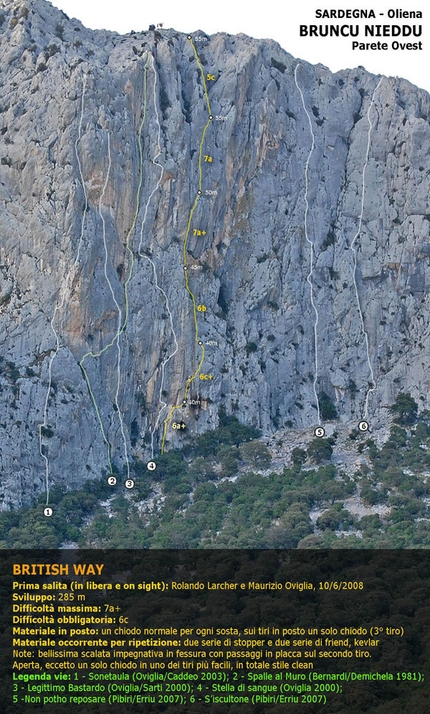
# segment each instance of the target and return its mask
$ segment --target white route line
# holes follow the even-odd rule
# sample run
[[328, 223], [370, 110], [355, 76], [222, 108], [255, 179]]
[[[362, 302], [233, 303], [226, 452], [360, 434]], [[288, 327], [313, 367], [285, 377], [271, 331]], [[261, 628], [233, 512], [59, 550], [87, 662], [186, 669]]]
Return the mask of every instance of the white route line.
[[[122, 413], [119, 406], [119, 394], [121, 382], [121, 356], [120, 335], [118, 334], [116, 339], [117, 349], [117, 385], [115, 397], [115, 403], [117, 411], [120, 424], [120, 428], [123, 441], [124, 450], [124, 454], [126, 461], [127, 475], [127, 479], [131, 478], [130, 477], [130, 466], [128, 454], [127, 441], [125, 432], [124, 427], [124, 422], [123, 418]], [[119, 328], [120, 330], [123, 321], [119, 319]]]
[[77, 254], [75, 263], [78, 262], [80, 255], [80, 251], [83, 239], [85, 217], [88, 207], [88, 196], [83, 175], [81, 163], [78, 151], [78, 145], [81, 139], [84, 105], [84, 101], [87, 79], [87, 75], [84, 75], [83, 82], [83, 86], [81, 102], [81, 112], [78, 132], [78, 136], [75, 142], [75, 153], [77, 160], [79, 173], [84, 194], [85, 201], [84, 204], [84, 210], [81, 221], [81, 232], [78, 244]]
[[[117, 344], [117, 384], [115, 398], [115, 404], [122, 433], [124, 433], [123, 428], [123, 420], [122, 413], [119, 407], [118, 398], [120, 371], [119, 367], [120, 349], [117, 338], [118, 332], [114, 339], [107, 345], [97, 353], [87, 352], [82, 358], [79, 363], [84, 375], [87, 385], [97, 416], [103, 438], [108, 448], [108, 460], [110, 472], [112, 475], [111, 454], [111, 445], [106, 435], [103, 424], [100, 412], [93, 392], [88, 374], [84, 366], [84, 362], [88, 356], [96, 359], [106, 352], [106, 350], [116, 342]], [[122, 312], [117, 300], [110, 280], [107, 273], [108, 257], [108, 251], [106, 239], [106, 228], [105, 219], [102, 210], [102, 203], [107, 187], [109, 181], [112, 163], [110, 140], [110, 132], [107, 130], [108, 166], [102, 191], [99, 198], [98, 211], [102, 224], [102, 233], [105, 257], [104, 264], [104, 274], [111, 293], [112, 299], [118, 312], [118, 317], [119, 331], [122, 323]]]
[[164, 168], [158, 161], [161, 151], [161, 128], [157, 104], [156, 87], [157, 89], [157, 74], [154, 68], [154, 60], [152, 56], [151, 61], [151, 68], [154, 74], [153, 100], [157, 126], [157, 152], [151, 162], [160, 168], [160, 175], [157, 183], [147, 200], [145, 207], [141, 225], [139, 246], [138, 251], [139, 256], [145, 258], [152, 266], [156, 288], [161, 292], [164, 298], [175, 344], [175, 348], [161, 364], [161, 379], [159, 393], [159, 404], [162, 405], [158, 413], [154, 426], [150, 429], [151, 437], [151, 459], [154, 459], [154, 443], [155, 433], [159, 425], [162, 413], [168, 405], [162, 398], [165, 374], [165, 368], [168, 363], [177, 353], [179, 348], [168, 297], [163, 288], [159, 285], [156, 267], [152, 259], [146, 254], [141, 252], [143, 237], [143, 232], [146, 221], [150, 203], [153, 197], [160, 186], [164, 172]]
[[55, 349], [50, 359], [48, 367], [48, 386], [44, 403], [43, 418], [43, 422], [39, 426], [39, 452], [45, 463], [45, 474], [46, 506], [49, 505], [50, 488], [49, 483], [49, 474], [50, 466], [48, 457], [43, 453], [42, 432], [48, 425], [48, 409], [50, 393], [52, 385], [52, 369], [53, 363], [61, 347], [58, 333], [55, 329], [54, 325], [57, 315], [64, 307], [66, 292], [69, 285], [70, 277], [76, 268], [79, 262], [81, 248], [83, 239], [85, 219], [88, 207], [88, 198], [83, 177], [82, 169], [78, 151], [78, 145], [81, 139], [84, 107], [87, 82], [87, 74], [84, 73], [81, 98], [81, 110], [77, 137], [74, 144], [78, 167], [84, 194], [84, 209], [81, 221], [81, 228], [76, 255], [73, 263], [68, 272], [60, 290], [60, 300], [56, 305], [50, 322], [50, 326], [55, 339]]
[[[117, 384], [115, 396], [115, 404], [118, 416], [121, 431], [124, 441], [125, 453], [128, 466], [127, 452], [122, 413], [119, 406], [119, 392], [121, 375], [120, 372], [120, 358], [121, 354], [118, 335], [122, 325], [122, 310], [117, 300], [110, 280], [107, 273], [108, 255], [108, 251], [106, 239], [106, 230], [105, 219], [102, 213], [102, 203], [107, 187], [110, 175], [112, 164], [110, 140], [110, 133], [107, 131], [108, 145], [108, 167], [105, 181], [102, 192], [100, 196], [98, 210], [102, 223], [102, 233], [105, 256], [104, 267], [104, 274], [110, 290], [114, 304], [118, 312], [118, 325], [117, 336], [115, 339], [117, 346]], [[93, 356], [100, 357], [103, 351], [99, 354]]]
[[310, 287], [310, 296], [311, 304], [315, 314], [314, 327], [314, 342], [315, 364], [315, 371], [313, 383], [313, 389], [317, 411], [318, 426], [321, 424], [321, 418], [319, 401], [317, 393], [318, 369], [318, 331], [319, 317], [317, 308], [314, 299], [314, 295], [312, 278], [314, 267], [314, 243], [309, 239], [307, 221], [309, 209], [308, 195], [309, 183], [309, 177], [308, 177], [310, 161], [315, 147], [315, 138], [311, 118], [306, 106], [302, 90], [297, 81], [297, 76], [300, 63], [295, 66], [294, 76], [295, 84], [300, 94], [302, 105], [307, 117], [312, 140], [311, 147], [305, 165], [305, 191], [304, 198], [305, 204], [304, 227], [306, 239], [310, 246], [310, 270], [306, 279]]
[[179, 347], [175, 330], [174, 328], [172, 315], [170, 309], [168, 296], [163, 289], [158, 283], [156, 268], [154, 263], [147, 255], [143, 256], [150, 262], [153, 268], [156, 288], [161, 292], [165, 299], [166, 309], [168, 313], [171, 327], [175, 344], [175, 348], [161, 364], [161, 379], [159, 393], [159, 402], [162, 406], [158, 413], [156, 421], [152, 429], [150, 429], [151, 437], [151, 459], [154, 459], [154, 435], [159, 425], [162, 413], [168, 404], [162, 400], [162, 395], [164, 384], [165, 368], [168, 362], [177, 354]]
[[[108, 144], [109, 166], [105, 184], [99, 203], [99, 213], [103, 226], [103, 239], [105, 254], [104, 273], [115, 305], [118, 312], [118, 327], [116, 335], [110, 343], [97, 353], [86, 353], [80, 363], [81, 369], [87, 356], [98, 358], [110, 347], [116, 342], [117, 354], [117, 379], [114, 404], [118, 417], [123, 444], [127, 475], [127, 481], [130, 477], [130, 463], [123, 414], [120, 408], [119, 401], [121, 385], [121, 349], [120, 338], [126, 327], [128, 320], [129, 307], [128, 290], [128, 284], [132, 278], [132, 274], [134, 259], [129, 243], [130, 236], [134, 230], [139, 210], [140, 197], [143, 177], [142, 131], [146, 118], [146, 76], [148, 59], [144, 68], [144, 111], [138, 134], [139, 152], [140, 159], [139, 180], [136, 201], [136, 209], [132, 225], [127, 235], [126, 242], [126, 247], [131, 257], [131, 268], [124, 287], [125, 293], [125, 318], [123, 322], [123, 313], [115, 297], [112, 285], [107, 274], [108, 251], [107, 253], [105, 222], [101, 210], [101, 202], [104, 195], [109, 177], [111, 166], [110, 136], [108, 132]], [[92, 392], [88, 375], [84, 369], [85, 376], [97, 414], [103, 437], [108, 449], [108, 459], [110, 472], [112, 473], [111, 454], [111, 445], [105, 434], [101, 418], [95, 398]], [[145, 215], [148, 209], [149, 200], [155, 192], [155, 189], [148, 200]], [[162, 128], [159, 127], [159, 134]]]
[[161, 133], [160, 118], [158, 114], [157, 101], [157, 74], [154, 67], [154, 58], [151, 54], [151, 68], [154, 73], [154, 89], [153, 96], [154, 102], [155, 120], [157, 124], [157, 152], [152, 160], [153, 166], [158, 166], [160, 170], [160, 177], [157, 182], [157, 184], [150, 194], [145, 206], [140, 231], [140, 237], [139, 246], [137, 250], [140, 256], [147, 257], [146, 255], [141, 253], [143, 234], [143, 229], [148, 215], [149, 205], [154, 195], [160, 187], [162, 177], [163, 179], [164, 167], [157, 160], [161, 153]]
[[157, 160], [161, 153], [161, 127], [159, 119], [156, 96], [157, 76], [154, 66], [154, 59], [151, 55], [151, 68], [154, 73], [154, 77], [153, 100], [157, 126], [157, 152], [152, 161], [152, 163], [160, 168], [160, 176], [156, 185], [147, 200], [142, 221], [140, 233], [140, 239], [138, 249], [139, 256], [148, 257], [141, 253], [141, 249], [143, 238], [143, 233], [144, 225], [146, 221], [150, 203], [154, 195], [159, 188], [164, 172], [164, 168]]
[[370, 354], [368, 333], [365, 327], [364, 318], [361, 306], [356, 278], [357, 266], [357, 251], [354, 245], [360, 236], [362, 225], [364, 208], [365, 192], [365, 174], [369, 159], [371, 136], [373, 125], [370, 118], [370, 114], [375, 102], [375, 95], [384, 77], [381, 77], [372, 94], [371, 101], [367, 111], [368, 129], [366, 153], [363, 167], [362, 178], [361, 207], [359, 217], [359, 222], [356, 234], [355, 234], [350, 247], [354, 254], [353, 273], [353, 279], [357, 305], [360, 317], [362, 332], [365, 342], [367, 358], [370, 376], [370, 382], [365, 395], [363, 417], [367, 420], [370, 394], [374, 392], [376, 388], [376, 384]]

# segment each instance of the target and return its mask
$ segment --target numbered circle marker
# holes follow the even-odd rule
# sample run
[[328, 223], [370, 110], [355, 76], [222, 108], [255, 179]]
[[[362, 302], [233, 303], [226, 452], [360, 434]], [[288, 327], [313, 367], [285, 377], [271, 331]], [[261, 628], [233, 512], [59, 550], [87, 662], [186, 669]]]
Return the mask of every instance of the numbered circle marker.
[[314, 435], [319, 438], [320, 438], [324, 437], [325, 433], [325, 429], [322, 427], [316, 427], [314, 431]]
[[369, 430], [369, 425], [367, 421], [363, 420], [364, 421], [360, 421], [358, 427], [361, 432], [365, 432]]
[[157, 466], [155, 461], [149, 461], [147, 464], [147, 469], [150, 471], [155, 471]]
[[109, 476], [107, 480], [108, 485], [113, 486], [115, 486], [117, 482], [117, 480], [115, 476]]
[[51, 507], [46, 507], [44, 510], [44, 515], [47, 517], [51, 517], [53, 515], [53, 511]]
[[134, 480], [130, 479], [127, 479], [124, 484], [127, 489], [131, 489], [134, 488], [134, 484], [135, 486]]

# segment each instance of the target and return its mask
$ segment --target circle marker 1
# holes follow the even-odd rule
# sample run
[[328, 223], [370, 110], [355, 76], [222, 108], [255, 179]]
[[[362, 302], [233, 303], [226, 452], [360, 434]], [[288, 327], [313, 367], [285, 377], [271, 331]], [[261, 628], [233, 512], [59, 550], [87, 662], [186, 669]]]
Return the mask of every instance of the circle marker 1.
[[323, 427], [319, 426], [320, 427], [316, 427], [314, 431], [314, 435], [319, 438], [325, 436], [325, 430]]
[[364, 420], [359, 422], [358, 427], [361, 432], [365, 432], [369, 430], [369, 425], [367, 421]]
[[134, 480], [130, 479], [127, 479], [124, 484], [127, 489], [132, 489], [134, 486], [135, 485]]
[[156, 462], [152, 461], [149, 461], [147, 464], [147, 469], [150, 471], [155, 471], [157, 467]]
[[108, 485], [113, 486], [115, 486], [117, 482], [117, 480], [115, 476], [109, 476], [107, 480]]
[[46, 507], [43, 512], [46, 517], [51, 517], [53, 515], [53, 511], [51, 507]]

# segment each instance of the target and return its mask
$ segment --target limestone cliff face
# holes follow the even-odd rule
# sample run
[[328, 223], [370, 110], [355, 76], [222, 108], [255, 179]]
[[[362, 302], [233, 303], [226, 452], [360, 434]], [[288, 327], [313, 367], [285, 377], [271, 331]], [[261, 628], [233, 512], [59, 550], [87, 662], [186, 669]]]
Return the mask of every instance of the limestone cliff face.
[[33, 494], [62, 481], [72, 486], [105, 470], [133, 475], [133, 465], [181, 442], [183, 423], [191, 436], [217, 425], [220, 406], [268, 434], [281, 427], [310, 428], [325, 421], [324, 393], [333, 401], [340, 420], [354, 427], [364, 417], [377, 429], [399, 390], [410, 391], [423, 407], [429, 407], [430, 111], [429, 95], [401, 79], [375, 77], [361, 68], [336, 73], [294, 59], [273, 42], [222, 34], [209, 37], [199, 30], [188, 37], [171, 30], [135, 32], [125, 36], [87, 29], [42, 0], [5, 0], [0, 11], [0, 273], [0, 343], [1, 365], [0, 466], [3, 507], [28, 501]]

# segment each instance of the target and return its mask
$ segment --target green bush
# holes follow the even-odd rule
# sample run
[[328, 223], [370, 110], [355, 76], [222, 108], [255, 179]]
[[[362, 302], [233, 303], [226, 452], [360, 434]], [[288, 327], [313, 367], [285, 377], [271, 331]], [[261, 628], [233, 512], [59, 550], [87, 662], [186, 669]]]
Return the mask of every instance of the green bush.
[[394, 404], [391, 408], [391, 412], [397, 415], [395, 422], [403, 426], [411, 425], [416, 422], [418, 410], [418, 403], [411, 397], [410, 393], [399, 393]]
[[238, 457], [239, 455], [237, 447], [231, 447], [225, 445], [219, 449], [217, 457], [221, 465], [222, 469], [222, 476], [232, 476], [236, 474], [238, 470]]
[[259, 441], [255, 440], [254, 441], [246, 442], [240, 446], [240, 455], [242, 460], [257, 468], [264, 469], [270, 468], [271, 460], [271, 456], [269, 450], [266, 445]]
[[322, 419], [327, 420], [337, 419], [337, 413], [336, 409], [332, 400], [325, 392], [321, 392], [319, 396], [319, 402], [321, 415]]
[[306, 462], [307, 458], [307, 451], [299, 447], [295, 447], [292, 452], [292, 462], [293, 466], [298, 468], [300, 467]]
[[272, 56], [271, 61], [271, 66], [273, 67], [282, 73], [284, 73], [286, 69], [286, 65], [284, 63], [280, 62], [274, 58]]
[[254, 342], [248, 342], [245, 347], [247, 356], [248, 356], [251, 354], [256, 352], [258, 348], [257, 344]]
[[316, 523], [319, 528], [323, 529], [338, 530], [342, 528], [346, 529], [354, 524], [354, 520], [350, 513], [344, 508], [343, 504], [336, 504], [327, 510], [318, 518]]
[[319, 438], [314, 438], [311, 442], [308, 448], [308, 456], [314, 463], [319, 464], [325, 461], [330, 461], [333, 451], [333, 447], [329, 439]]
[[170, 106], [171, 106], [170, 101], [166, 92], [166, 90], [162, 86], [160, 93], [160, 108], [162, 112], [162, 113], [164, 117], [167, 110]]

